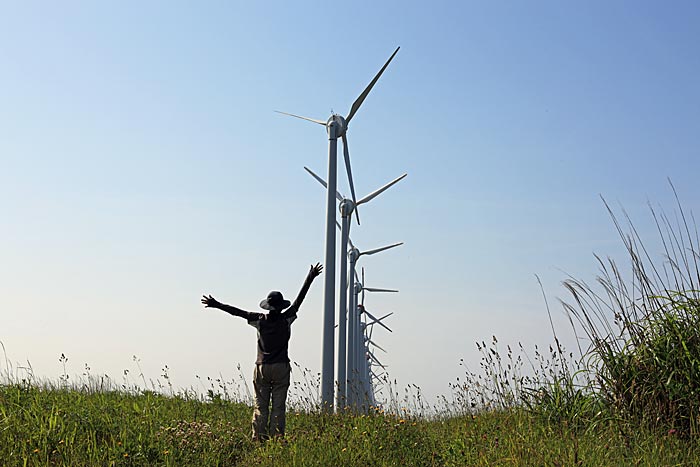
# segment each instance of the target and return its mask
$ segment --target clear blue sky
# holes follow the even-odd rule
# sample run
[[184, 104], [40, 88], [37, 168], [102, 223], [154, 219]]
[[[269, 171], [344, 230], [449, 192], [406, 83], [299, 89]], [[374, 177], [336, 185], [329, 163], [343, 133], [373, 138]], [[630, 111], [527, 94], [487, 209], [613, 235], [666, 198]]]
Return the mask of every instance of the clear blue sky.
[[[593, 254], [619, 255], [619, 242], [598, 195], [626, 208], [655, 245], [645, 205], [648, 200], [672, 210], [670, 176], [688, 210], [700, 203], [700, 28], [700, 8], [696, 2], [342, 2], [9, 2], [0, 4], [0, 333], [11, 362], [30, 362], [38, 376], [57, 377], [61, 352], [69, 356], [69, 372], [81, 373], [85, 364], [118, 380], [137, 354], [147, 376], [156, 379], [166, 363], [176, 385], [195, 385], [195, 375], [234, 377], [239, 363], [249, 379], [255, 352], [255, 331], [241, 320], [200, 307], [203, 292], [251, 311], [272, 288], [294, 297], [311, 262], [323, 260], [324, 195], [302, 166], [325, 173], [327, 143], [323, 128], [273, 113], [282, 110], [325, 120], [332, 110], [343, 114], [396, 47], [402, 48], [353, 121], [349, 135], [356, 189], [360, 197], [406, 171], [409, 177], [361, 210], [363, 225], [353, 227], [352, 238], [363, 249], [404, 240], [404, 247], [363, 260], [369, 286], [400, 288], [399, 295], [367, 297], [369, 311], [391, 312], [392, 333], [375, 333], [393, 378], [422, 387], [429, 397], [449, 392], [448, 384], [461, 374], [460, 357], [475, 369], [479, 358], [473, 343], [496, 334], [503, 343], [550, 343], [548, 319], [535, 276], [540, 274], [564, 335], [564, 319], [555, 297], [567, 298], [560, 284], [566, 273], [591, 281], [597, 272]], [[295, 327], [290, 351], [294, 361], [316, 373], [321, 365], [321, 281], [312, 288]], [[340, 163], [341, 191], [347, 191]]]

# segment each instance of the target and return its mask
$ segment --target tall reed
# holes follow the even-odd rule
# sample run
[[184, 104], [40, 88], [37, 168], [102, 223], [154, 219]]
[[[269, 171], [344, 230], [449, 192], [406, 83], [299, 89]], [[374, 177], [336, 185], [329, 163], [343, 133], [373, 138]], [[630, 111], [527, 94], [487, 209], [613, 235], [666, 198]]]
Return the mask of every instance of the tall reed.
[[623, 210], [624, 225], [607, 202], [603, 201], [624, 245], [628, 264], [624, 267], [612, 258], [596, 256], [600, 270], [593, 285], [571, 276], [563, 283], [572, 298], [571, 302], [561, 301], [577, 331], [582, 331], [590, 344], [584, 355], [585, 371], [591, 375], [595, 390], [615, 417], [635, 424], [639, 423], [688, 435], [697, 433], [697, 423], [700, 412], [700, 296], [699, 235], [692, 212], [687, 216], [671, 183], [677, 206], [673, 218], [649, 205], [663, 254], [661, 258], [653, 257], [627, 213]]

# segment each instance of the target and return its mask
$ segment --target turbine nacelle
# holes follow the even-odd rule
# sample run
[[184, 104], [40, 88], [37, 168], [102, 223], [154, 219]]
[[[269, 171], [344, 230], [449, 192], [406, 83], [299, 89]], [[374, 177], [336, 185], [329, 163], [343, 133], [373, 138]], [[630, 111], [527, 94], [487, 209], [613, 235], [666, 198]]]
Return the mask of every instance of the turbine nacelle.
[[342, 217], [350, 217], [355, 208], [355, 204], [352, 200], [347, 198], [343, 198], [339, 204], [340, 213]]
[[345, 135], [347, 128], [347, 124], [346, 119], [342, 116], [338, 114], [334, 114], [330, 116], [326, 123], [326, 129], [330, 136], [330, 131], [332, 126], [335, 125], [335, 137], [341, 137]]
[[355, 262], [358, 260], [361, 255], [361, 254], [360, 250], [354, 247], [348, 251], [348, 256], [350, 260], [350, 261]]

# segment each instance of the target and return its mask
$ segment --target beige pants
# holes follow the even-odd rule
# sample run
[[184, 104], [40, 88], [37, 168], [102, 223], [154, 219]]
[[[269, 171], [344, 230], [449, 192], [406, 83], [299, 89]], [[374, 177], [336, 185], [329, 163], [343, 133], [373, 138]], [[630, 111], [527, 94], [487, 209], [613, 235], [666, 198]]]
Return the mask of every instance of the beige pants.
[[[285, 430], [287, 392], [290, 385], [291, 364], [286, 362], [284, 363], [272, 363], [256, 364], [253, 380], [255, 393], [255, 405], [252, 424], [254, 439], [261, 440], [268, 439], [271, 434], [275, 436], [284, 436]], [[270, 402], [272, 406], [272, 412], [270, 415]]]

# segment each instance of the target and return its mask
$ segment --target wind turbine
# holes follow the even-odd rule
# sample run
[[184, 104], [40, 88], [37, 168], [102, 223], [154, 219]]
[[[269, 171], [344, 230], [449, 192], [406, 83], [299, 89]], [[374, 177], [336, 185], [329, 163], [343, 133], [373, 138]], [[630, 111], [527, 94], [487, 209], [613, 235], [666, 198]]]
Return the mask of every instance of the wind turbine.
[[[347, 359], [346, 350], [347, 346], [346, 341], [347, 332], [346, 328], [347, 316], [347, 257], [345, 253], [348, 249], [350, 224], [350, 218], [358, 206], [370, 201], [407, 176], [404, 174], [357, 201], [345, 197], [336, 190], [336, 196], [338, 200], [342, 223], [341, 230], [341, 244], [339, 294], [339, 310], [338, 314], [339, 334], [337, 367], [338, 379], [336, 402], [341, 408], [345, 405], [347, 376], [346, 369]], [[327, 183], [320, 177], [307, 167], [303, 168], [323, 186], [328, 189]], [[366, 252], [365, 254], [372, 254], [382, 250]]]
[[372, 340], [372, 336], [373, 326], [366, 323], [361, 323], [361, 330], [363, 350], [363, 356], [361, 372], [364, 390], [366, 394], [370, 395], [370, 401], [373, 405], [374, 395], [372, 387], [370, 374], [372, 361], [376, 362], [380, 367], [385, 368], [372, 352], [371, 346], [385, 353], [387, 351]]
[[[363, 305], [360, 305], [362, 315], [366, 315], [365, 323], [362, 326], [365, 337], [365, 347], [367, 358], [366, 367], [362, 374], [365, 376], [366, 391], [371, 397], [372, 404], [375, 404], [375, 389], [374, 380], [378, 379], [372, 368], [373, 364], [372, 362], [386, 371], [386, 366], [382, 364], [370, 349], [370, 345], [386, 353], [386, 350], [372, 340], [374, 325], [379, 324], [391, 332], [393, 331], [380, 321], [392, 315], [393, 313], [386, 314], [380, 318], [374, 317]], [[367, 321], [368, 317], [371, 321]]]
[[[349, 341], [348, 360], [348, 374], [351, 382], [348, 394], [351, 403], [358, 409], [360, 405], [361, 389], [366, 386], [365, 380], [366, 366], [366, 359], [364, 341], [361, 325], [360, 316], [360, 309], [364, 309], [364, 292], [380, 292], [397, 293], [399, 290], [378, 288], [365, 287], [364, 267], [362, 270], [362, 282], [356, 280], [353, 288], [353, 292], [350, 296], [350, 310], [348, 319], [350, 319], [348, 343]], [[357, 275], [354, 270], [355, 262], [352, 257], [372, 254], [401, 245], [402, 243], [392, 245], [365, 252], [361, 252], [351, 244], [352, 248], [349, 254], [351, 261], [351, 273], [357, 280]], [[362, 299], [358, 307], [358, 298], [362, 293]]]
[[[351, 278], [352, 289], [349, 297], [348, 314], [348, 342], [347, 371], [348, 381], [350, 388], [346, 390], [348, 403], [352, 405], [357, 405], [359, 397], [357, 385], [357, 380], [359, 376], [359, 366], [361, 362], [360, 323], [359, 322], [360, 316], [358, 306], [358, 295], [362, 292], [362, 303], [364, 303], [364, 290], [387, 292], [399, 292], [395, 290], [383, 289], [363, 289], [363, 285], [360, 281], [355, 269], [356, 263], [361, 256], [374, 254], [402, 245], [402, 242], [366, 251], [361, 251], [348, 239], [351, 248], [348, 253], [349, 263], [349, 271], [350, 277], [355, 279], [354, 283]], [[364, 269], [362, 270], [363, 275], [362, 282], [364, 282]]]
[[[351, 170], [347, 136], [348, 125], [378, 80], [398, 51], [398, 46], [395, 51], [352, 105], [349, 114], [345, 117], [338, 114], [333, 114], [325, 121], [309, 118], [284, 112], [280, 113], [312, 122], [325, 126], [327, 131], [329, 140], [328, 161], [328, 182], [326, 204], [326, 219], [324, 293], [324, 313], [321, 387], [322, 403], [325, 410], [332, 411], [333, 403], [334, 365], [333, 359], [334, 351], [335, 265], [335, 198], [337, 182], [337, 139], [341, 136], [343, 143], [345, 165], [348, 176], [352, 199], [356, 200]], [[356, 210], [357, 221], [359, 225], [359, 215]]]

